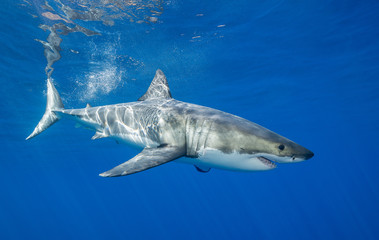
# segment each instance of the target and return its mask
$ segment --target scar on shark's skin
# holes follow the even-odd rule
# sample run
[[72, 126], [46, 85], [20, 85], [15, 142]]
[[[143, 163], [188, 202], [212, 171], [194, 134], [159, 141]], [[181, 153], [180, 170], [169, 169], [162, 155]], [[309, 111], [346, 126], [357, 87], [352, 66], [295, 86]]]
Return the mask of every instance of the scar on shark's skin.
[[183, 102], [173, 99], [165, 76], [161, 70], [157, 70], [156, 74], [147, 91], [137, 102], [124, 103], [112, 105], [93, 107], [87, 104], [86, 108], [78, 109], [65, 109], [57, 91], [50, 79], [47, 80], [47, 104], [45, 113], [31, 135], [26, 138], [27, 140], [34, 137], [62, 118], [74, 120], [81, 126], [95, 132], [93, 139], [109, 137], [114, 139], [119, 143], [124, 143], [144, 148], [138, 155], [108, 171], [99, 175], [103, 177], [113, 177], [133, 174], [172, 161], [194, 164], [199, 172], [207, 172], [212, 168], [239, 171], [256, 171], [269, 170], [275, 168], [277, 163], [289, 163], [298, 162], [309, 159], [314, 155], [311, 151], [259, 125], [234, 115], [210, 108]]

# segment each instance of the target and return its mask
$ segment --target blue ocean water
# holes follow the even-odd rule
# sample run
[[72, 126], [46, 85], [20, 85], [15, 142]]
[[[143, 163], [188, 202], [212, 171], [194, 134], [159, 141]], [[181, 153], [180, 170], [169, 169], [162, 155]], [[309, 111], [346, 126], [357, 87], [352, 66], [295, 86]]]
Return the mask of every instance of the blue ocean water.
[[[85, 11], [92, 1], [48, 1], [57, 15], [42, 15], [47, 12], [53, 13], [42, 0], [19, 1], [3, 0], [0, 4], [0, 79], [1, 83], [0, 182], [0, 239], [379, 239], [379, 233], [379, 175], [378, 148], [379, 116], [379, 43], [379, 1], [288, 1], [278, 0], [256, 1], [239, 0], [201, 1], [97, 1], [96, 9], [109, 10], [111, 6], [123, 5], [115, 13], [125, 15], [121, 18], [113, 17], [108, 21], [70, 18], [77, 24], [98, 34], [91, 36], [76, 32], [61, 36], [60, 59], [53, 64], [52, 77], [67, 109], [83, 107], [88, 102], [93, 106], [134, 101], [144, 94], [158, 67], [166, 74], [174, 98], [211, 107], [235, 114], [264, 126], [312, 150], [316, 154], [311, 160], [294, 164], [281, 164], [273, 171], [245, 173], [213, 169], [207, 174], [198, 173], [192, 165], [170, 163], [134, 175], [117, 178], [100, 178], [99, 174], [133, 157], [138, 151], [108, 139], [90, 140], [93, 132], [75, 128], [73, 122], [61, 121], [31, 141], [25, 141], [41, 117], [45, 109], [46, 61], [41, 41], [45, 41], [50, 33], [39, 28], [41, 24], [49, 26], [59, 22], [72, 27], [60, 4]], [[66, 20], [54, 20], [58, 15]]]

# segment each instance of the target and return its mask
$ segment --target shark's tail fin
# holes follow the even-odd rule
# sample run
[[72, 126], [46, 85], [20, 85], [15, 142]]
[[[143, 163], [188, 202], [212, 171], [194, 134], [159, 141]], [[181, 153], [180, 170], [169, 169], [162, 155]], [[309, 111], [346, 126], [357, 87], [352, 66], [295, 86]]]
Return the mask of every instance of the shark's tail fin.
[[48, 78], [47, 83], [47, 103], [45, 112], [42, 118], [37, 125], [34, 130], [26, 139], [27, 140], [34, 137], [42, 132], [59, 120], [58, 116], [54, 113], [54, 110], [63, 109], [64, 107], [61, 99], [59, 94], [56, 89], [52, 83], [50, 78]]

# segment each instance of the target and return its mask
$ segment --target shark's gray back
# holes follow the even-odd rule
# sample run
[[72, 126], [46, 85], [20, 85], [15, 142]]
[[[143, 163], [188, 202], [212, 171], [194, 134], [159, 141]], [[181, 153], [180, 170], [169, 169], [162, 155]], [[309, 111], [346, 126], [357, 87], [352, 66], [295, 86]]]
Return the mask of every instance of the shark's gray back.
[[159, 129], [159, 122], [160, 110], [152, 104], [147, 104], [144, 102], [132, 102], [130, 103], [126, 103], [94, 107], [89, 107], [81, 109], [63, 110], [59, 111], [63, 116], [76, 118], [80, 123], [86, 127], [96, 131], [97, 137], [94, 138], [105, 137], [113, 137], [142, 147], [147, 146], [154, 146], [160, 144]]
[[80, 109], [66, 110], [62, 110], [62, 113], [77, 117], [81, 120], [82, 124], [95, 129], [99, 137], [113, 137], [138, 146], [145, 147], [155, 147], [164, 144], [180, 146], [185, 146], [188, 157], [197, 157], [200, 150], [207, 148], [211, 148], [218, 149], [225, 153], [237, 152], [250, 154], [263, 150], [251, 147], [260, 145], [250, 143], [267, 139], [278, 142], [283, 141], [283, 137], [268, 130], [259, 125], [247, 120], [231, 114], [214, 109], [198, 105], [183, 102], [173, 99], [157, 99], [151, 100]]

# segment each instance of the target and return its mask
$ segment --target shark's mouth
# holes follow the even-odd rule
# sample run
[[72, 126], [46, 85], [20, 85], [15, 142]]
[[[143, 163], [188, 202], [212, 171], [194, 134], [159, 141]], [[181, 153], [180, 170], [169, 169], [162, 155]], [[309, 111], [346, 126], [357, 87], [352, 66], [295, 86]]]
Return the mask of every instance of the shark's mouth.
[[261, 156], [257, 157], [262, 163], [271, 168], [275, 168], [276, 166], [276, 164], [272, 161], [265, 157]]

